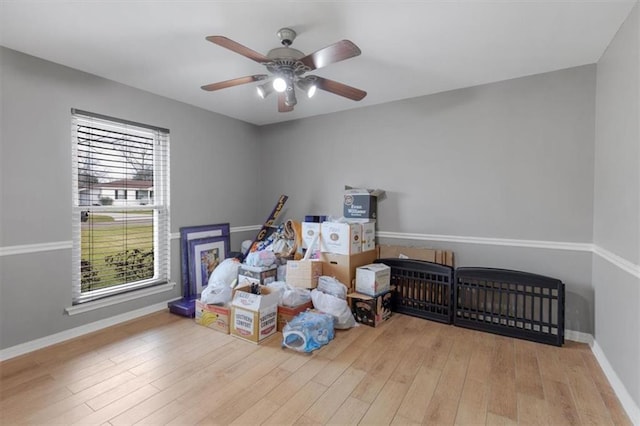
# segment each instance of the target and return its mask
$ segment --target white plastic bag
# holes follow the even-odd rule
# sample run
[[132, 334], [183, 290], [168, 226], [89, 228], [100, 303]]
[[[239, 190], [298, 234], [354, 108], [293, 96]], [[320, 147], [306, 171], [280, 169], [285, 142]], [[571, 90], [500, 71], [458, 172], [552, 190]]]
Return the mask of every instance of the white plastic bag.
[[330, 276], [320, 276], [318, 279], [317, 289], [323, 293], [330, 294], [339, 298], [346, 300], [347, 291], [347, 287], [342, 283], [335, 278]]
[[230, 287], [237, 278], [238, 273], [238, 269], [241, 265], [238, 259], [233, 258], [229, 258], [224, 260], [214, 269], [209, 278], [208, 285], [209, 286], [214, 283], [218, 283], [221, 282], [225, 284]]
[[294, 307], [306, 303], [311, 300], [310, 290], [306, 289], [293, 287], [282, 281], [275, 281], [266, 285], [272, 289], [279, 292], [279, 299], [278, 304], [289, 307]]
[[311, 292], [311, 296], [314, 307], [320, 311], [330, 314], [334, 317], [336, 329], [347, 329], [355, 326], [356, 324], [355, 320], [346, 300], [340, 298], [314, 289]]
[[263, 267], [269, 267], [276, 263], [276, 256], [273, 251], [266, 249], [263, 250], [251, 252], [245, 257], [244, 263], [250, 266]]
[[283, 296], [285, 292], [290, 287], [283, 281], [274, 281], [267, 284], [265, 285], [271, 289], [278, 292], [279, 296], [278, 297], [278, 305], [282, 305]]
[[306, 303], [311, 300], [311, 294], [310, 290], [302, 288], [287, 286], [288, 287], [284, 292], [282, 296], [282, 306], [293, 307], [298, 306]]
[[217, 281], [212, 283], [211, 283], [204, 288], [201, 295], [201, 301], [206, 304], [226, 304], [230, 302], [232, 295], [232, 291], [231, 287], [227, 284], [221, 281]]

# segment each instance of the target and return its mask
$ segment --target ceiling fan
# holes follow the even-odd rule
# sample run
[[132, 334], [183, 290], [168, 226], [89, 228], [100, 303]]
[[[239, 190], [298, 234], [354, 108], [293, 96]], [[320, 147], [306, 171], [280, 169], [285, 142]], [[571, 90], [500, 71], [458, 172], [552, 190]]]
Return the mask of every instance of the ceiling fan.
[[276, 33], [284, 47], [273, 48], [265, 56], [224, 36], [207, 36], [206, 40], [244, 56], [265, 66], [271, 74], [257, 74], [205, 85], [200, 88], [207, 91], [213, 91], [244, 84], [268, 80], [257, 87], [259, 97], [264, 98], [274, 91], [278, 93], [278, 112], [285, 112], [292, 111], [297, 102], [294, 85], [306, 93], [308, 97], [312, 97], [317, 88], [358, 102], [366, 96], [366, 92], [339, 82], [314, 75], [304, 75], [309, 72], [327, 65], [360, 55], [361, 51], [355, 44], [348, 40], [342, 40], [307, 55], [296, 49], [290, 47], [297, 34], [291, 28], [282, 28]]

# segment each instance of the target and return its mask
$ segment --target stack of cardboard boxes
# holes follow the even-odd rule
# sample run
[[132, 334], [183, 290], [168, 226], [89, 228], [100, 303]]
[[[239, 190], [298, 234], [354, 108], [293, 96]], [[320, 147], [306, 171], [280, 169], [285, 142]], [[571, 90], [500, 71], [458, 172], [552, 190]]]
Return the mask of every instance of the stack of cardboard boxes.
[[322, 275], [332, 276], [347, 286], [351, 293], [354, 289], [355, 271], [357, 267], [372, 263], [377, 257], [375, 236], [376, 230], [377, 208], [377, 199], [384, 191], [347, 188], [344, 193], [343, 214], [345, 221], [341, 222], [319, 221], [302, 223], [303, 249], [312, 251], [311, 258], [319, 259], [322, 263]]
[[[348, 287], [348, 303], [357, 321], [375, 327], [391, 316], [391, 303], [390, 268], [383, 264], [373, 264], [377, 258], [405, 256], [453, 266], [453, 254], [447, 251], [391, 246], [376, 246], [377, 197], [385, 192], [377, 190], [367, 190], [348, 188], [344, 192], [343, 222], [326, 221], [324, 216], [307, 216], [302, 224], [302, 241], [306, 256], [301, 260], [289, 260], [286, 265], [286, 281], [290, 286], [309, 289], [316, 288], [320, 275], [333, 276]], [[312, 307], [311, 302], [295, 307], [278, 306], [278, 298], [266, 284], [276, 280], [276, 268], [258, 268], [242, 265], [238, 273], [238, 285], [234, 291], [231, 305], [227, 307], [204, 305], [198, 301], [196, 308], [196, 322], [251, 342], [258, 343], [282, 329], [286, 323], [298, 314]], [[251, 292], [257, 288], [261, 289], [257, 295]]]

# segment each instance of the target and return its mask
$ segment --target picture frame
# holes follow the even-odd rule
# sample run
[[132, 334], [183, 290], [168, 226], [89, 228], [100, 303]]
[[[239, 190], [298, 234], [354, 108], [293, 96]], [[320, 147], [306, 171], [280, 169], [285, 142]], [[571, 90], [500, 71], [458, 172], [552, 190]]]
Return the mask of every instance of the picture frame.
[[213, 271], [224, 259], [228, 257], [229, 249], [228, 237], [221, 236], [219, 237], [209, 237], [189, 240], [188, 244], [189, 264], [189, 281], [194, 292], [197, 295], [201, 294], [203, 289], [207, 286], [210, 276]]
[[198, 295], [196, 286], [190, 280], [189, 265], [190, 259], [189, 255], [191, 252], [189, 248], [190, 241], [206, 238], [222, 237], [226, 238], [225, 259], [228, 255], [228, 249], [230, 245], [230, 227], [229, 223], [221, 223], [217, 224], [203, 225], [184, 227], [180, 227], [181, 251], [181, 271], [183, 287], [183, 296], [186, 298], [192, 298]]

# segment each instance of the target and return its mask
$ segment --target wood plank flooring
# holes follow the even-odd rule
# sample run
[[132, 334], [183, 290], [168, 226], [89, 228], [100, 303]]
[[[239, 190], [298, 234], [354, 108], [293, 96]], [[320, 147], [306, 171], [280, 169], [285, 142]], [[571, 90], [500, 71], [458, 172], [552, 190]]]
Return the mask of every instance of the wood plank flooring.
[[280, 334], [257, 346], [195, 324], [193, 320], [160, 312], [0, 363], [0, 425], [20, 424], [109, 425], [155, 424], [461, 424], [631, 425], [629, 420], [587, 345], [568, 342], [561, 348], [482, 333], [397, 314], [378, 328], [363, 326], [337, 333], [333, 342], [310, 355], [280, 348]]

